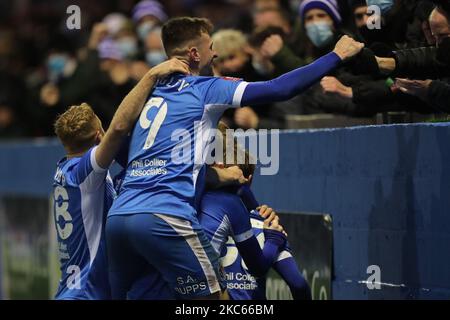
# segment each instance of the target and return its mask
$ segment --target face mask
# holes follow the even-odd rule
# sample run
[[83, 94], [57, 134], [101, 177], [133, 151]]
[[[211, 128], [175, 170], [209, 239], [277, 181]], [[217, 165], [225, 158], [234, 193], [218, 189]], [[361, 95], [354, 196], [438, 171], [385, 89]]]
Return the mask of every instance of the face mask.
[[139, 39], [143, 42], [145, 42], [146, 39], [151, 30], [154, 28], [155, 24], [155, 23], [148, 21], [146, 21], [138, 26], [137, 28], [137, 32]]
[[315, 22], [307, 24], [306, 27], [306, 32], [308, 37], [315, 46], [319, 48], [323, 47], [325, 45], [331, 40], [333, 36], [333, 32], [331, 26], [328, 22], [322, 21], [318, 21], [320, 22]]
[[148, 64], [152, 67], [157, 65], [166, 60], [167, 58], [167, 57], [164, 51], [160, 50], [156, 51], [146, 52], [146, 60]]
[[64, 71], [68, 61], [68, 58], [63, 55], [53, 55], [51, 56], [50, 56], [47, 62], [47, 68], [49, 75], [50, 80], [55, 81], [62, 77], [64, 73]]
[[381, 11], [382, 14], [386, 14], [393, 6], [394, 3], [393, 0], [367, 0], [367, 5], [369, 6], [374, 5], [379, 7]]
[[133, 38], [124, 38], [119, 40], [118, 40], [117, 44], [120, 51], [123, 57], [130, 58], [134, 57], [137, 54], [138, 48], [136, 40]]

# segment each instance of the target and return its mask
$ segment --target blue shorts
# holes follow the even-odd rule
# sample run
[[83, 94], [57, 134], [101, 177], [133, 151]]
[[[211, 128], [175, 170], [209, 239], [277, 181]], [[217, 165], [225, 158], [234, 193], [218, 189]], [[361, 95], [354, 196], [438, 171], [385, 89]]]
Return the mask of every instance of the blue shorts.
[[212, 247], [201, 226], [195, 218], [191, 221], [164, 214], [135, 214], [131, 215], [117, 215], [108, 217], [106, 225], [106, 235], [108, 254], [109, 273], [112, 295], [113, 299], [126, 299], [130, 290], [137, 285], [142, 288], [142, 278], [151, 267], [160, 275], [166, 286], [161, 285], [161, 282], [154, 281], [154, 290], [161, 290], [160, 294], [165, 295], [163, 288], [168, 288], [176, 298], [188, 299], [210, 295], [220, 291], [223, 274], [219, 268], [219, 258]]
[[134, 282], [131, 288], [127, 294], [127, 300], [172, 300], [177, 299], [177, 295], [171, 290], [166, 282], [163, 278], [161, 274], [153, 267], [149, 267], [142, 276]]

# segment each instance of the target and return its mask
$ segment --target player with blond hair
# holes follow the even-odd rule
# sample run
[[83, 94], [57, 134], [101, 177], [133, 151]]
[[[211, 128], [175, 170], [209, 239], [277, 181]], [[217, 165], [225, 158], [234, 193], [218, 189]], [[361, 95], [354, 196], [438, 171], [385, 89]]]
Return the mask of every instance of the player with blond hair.
[[187, 65], [176, 59], [171, 59], [151, 69], [124, 99], [118, 108], [106, 133], [104, 131], [100, 120], [89, 105], [85, 103], [71, 107], [57, 119], [54, 126], [56, 134], [62, 143], [67, 155], [58, 162], [53, 184], [55, 224], [57, 231], [61, 278], [55, 299], [109, 299], [111, 295], [108, 278], [104, 229], [106, 214], [111, 205], [115, 195], [113, 185], [107, 170], [117, 153], [124, 139], [132, 128], [157, 80], [174, 72], [188, 73]]

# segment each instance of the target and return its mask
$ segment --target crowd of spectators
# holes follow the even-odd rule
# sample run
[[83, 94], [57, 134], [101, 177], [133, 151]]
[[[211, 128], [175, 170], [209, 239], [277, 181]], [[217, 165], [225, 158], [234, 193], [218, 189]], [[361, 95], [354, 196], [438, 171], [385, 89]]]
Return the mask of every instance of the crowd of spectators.
[[[209, 18], [216, 28], [212, 36], [217, 56], [211, 70], [204, 70], [201, 74], [242, 78], [248, 81], [268, 80], [309, 63], [331, 50], [338, 39], [345, 34], [365, 43], [363, 52], [299, 96], [287, 102], [253, 108], [249, 106], [226, 112], [223, 119], [231, 128], [285, 128], [287, 115], [305, 115], [329, 113], [358, 117], [371, 117], [379, 113], [394, 111], [416, 112], [426, 114], [447, 114], [450, 110], [450, 0], [163, 0], [114, 0], [57, 0], [22, 0], [0, 2], [0, 139], [9, 138], [52, 136], [54, 119], [71, 105], [88, 102], [99, 116], [106, 128], [121, 100], [148, 69], [166, 59], [160, 36], [162, 24], [171, 17], [188, 15]], [[80, 9], [80, 29], [68, 28], [67, 21], [71, 15], [66, 9], [75, 3]]]

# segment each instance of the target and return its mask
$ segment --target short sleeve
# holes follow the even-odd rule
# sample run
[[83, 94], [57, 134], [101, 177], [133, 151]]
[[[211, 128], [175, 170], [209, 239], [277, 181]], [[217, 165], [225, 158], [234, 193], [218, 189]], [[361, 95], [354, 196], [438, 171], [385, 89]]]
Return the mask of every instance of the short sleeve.
[[83, 189], [88, 192], [97, 190], [104, 182], [107, 174], [107, 170], [100, 167], [97, 163], [95, 157], [95, 151], [97, 150], [97, 146], [92, 148], [87, 152], [83, 156], [78, 163], [72, 170], [72, 175], [73, 179], [78, 185], [83, 186]]
[[216, 77], [209, 80], [207, 84], [204, 88], [204, 102], [205, 106], [222, 106], [226, 108], [233, 108], [240, 107], [243, 94], [246, 87], [248, 83], [240, 79], [232, 78], [222, 78]]

